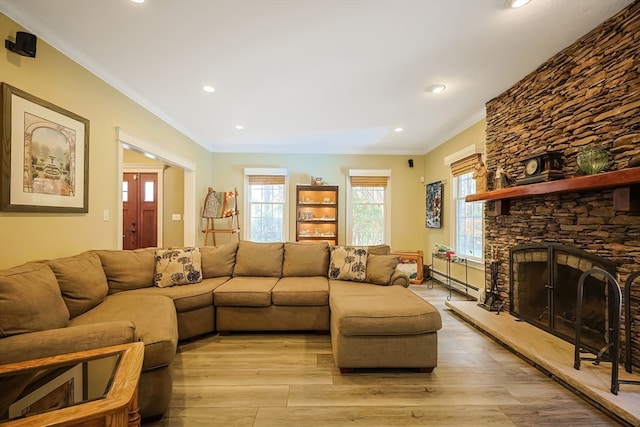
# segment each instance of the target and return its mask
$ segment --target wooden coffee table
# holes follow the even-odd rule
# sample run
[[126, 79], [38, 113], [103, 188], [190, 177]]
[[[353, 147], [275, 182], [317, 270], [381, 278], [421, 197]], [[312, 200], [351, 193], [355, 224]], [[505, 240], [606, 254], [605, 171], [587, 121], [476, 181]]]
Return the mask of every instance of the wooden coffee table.
[[31, 426], [94, 426], [131, 427], [140, 425], [137, 388], [144, 354], [144, 346], [142, 342], [137, 342], [9, 364], [0, 366], [0, 425], [4, 427]]

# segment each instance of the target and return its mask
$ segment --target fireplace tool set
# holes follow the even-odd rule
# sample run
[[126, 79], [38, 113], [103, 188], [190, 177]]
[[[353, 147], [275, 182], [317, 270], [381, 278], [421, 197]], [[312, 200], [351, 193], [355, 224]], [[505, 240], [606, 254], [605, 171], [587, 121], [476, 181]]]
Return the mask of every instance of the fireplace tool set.
[[[618, 375], [620, 351], [620, 328], [622, 304], [622, 294], [620, 286], [616, 279], [608, 272], [599, 268], [592, 268], [582, 274], [579, 280], [576, 311], [576, 338], [574, 354], [574, 368], [579, 371], [581, 360], [589, 360], [598, 365], [608, 350], [612, 364], [611, 379], [611, 391], [614, 395], [618, 394], [620, 384], [633, 384], [640, 385], [640, 381], [626, 380], [620, 380]], [[582, 304], [585, 279], [592, 275], [602, 275], [608, 280], [610, 304], [612, 315], [608, 328], [608, 343], [593, 357], [581, 357]], [[631, 295], [631, 286], [634, 280], [640, 276], [640, 270], [630, 275], [626, 282], [624, 299], [625, 303], [625, 371], [632, 374], [631, 336], [630, 332], [632, 320], [630, 299]]]
[[496, 311], [496, 315], [498, 315], [504, 306], [504, 302], [499, 295], [498, 286], [498, 269], [499, 263], [496, 258], [495, 247], [491, 246], [490, 278], [490, 289], [487, 291], [485, 287], [485, 297], [483, 301], [477, 305], [489, 311]]

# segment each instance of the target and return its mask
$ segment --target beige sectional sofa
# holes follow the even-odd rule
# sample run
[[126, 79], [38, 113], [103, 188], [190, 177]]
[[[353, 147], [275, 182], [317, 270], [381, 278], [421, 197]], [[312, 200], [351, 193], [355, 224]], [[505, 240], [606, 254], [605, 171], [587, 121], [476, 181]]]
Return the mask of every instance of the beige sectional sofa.
[[336, 268], [333, 249], [325, 243], [257, 243], [242, 241], [218, 247], [207, 247], [171, 255], [182, 265], [185, 274], [171, 274], [171, 280], [184, 280], [187, 275], [194, 283], [166, 287], [167, 274], [159, 273], [166, 252], [153, 249], [133, 250], [94, 250], [71, 257], [29, 263], [0, 272], [0, 365], [19, 361], [141, 340], [146, 346], [139, 386], [140, 411], [145, 419], [163, 414], [170, 403], [172, 384], [172, 364], [179, 341], [212, 332], [253, 331], [331, 331], [336, 365], [343, 370], [362, 367], [411, 367], [429, 371], [437, 365], [437, 331], [441, 328], [440, 315], [434, 307], [408, 290], [408, 277], [395, 269], [397, 258], [389, 254], [389, 246], [368, 247], [361, 258], [368, 260], [366, 272], [362, 264], [359, 281], [335, 280], [351, 275], [353, 256]]

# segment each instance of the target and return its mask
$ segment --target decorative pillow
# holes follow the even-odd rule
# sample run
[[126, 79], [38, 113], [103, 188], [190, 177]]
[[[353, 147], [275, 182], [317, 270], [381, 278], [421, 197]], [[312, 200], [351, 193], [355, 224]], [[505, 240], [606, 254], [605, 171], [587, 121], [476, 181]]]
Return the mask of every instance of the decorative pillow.
[[67, 327], [69, 320], [69, 312], [62, 297], [55, 275], [48, 265], [41, 263], [29, 263], [9, 269], [0, 271], [0, 337], [5, 337], [25, 333]]
[[364, 247], [332, 246], [330, 249], [330, 262], [328, 275], [329, 279], [340, 280], [346, 280], [364, 282], [366, 278], [367, 258], [368, 250]]
[[159, 287], [169, 287], [175, 285], [181, 285], [197, 283], [202, 281], [201, 256], [200, 248], [184, 248], [180, 249], [157, 249], [155, 252], [156, 265], [155, 270], [155, 285]]
[[374, 255], [369, 253], [367, 258], [366, 273], [366, 282], [379, 285], [389, 285], [390, 283], [391, 277], [395, 270], [399, 262], [399, 257], [396, 255]]
[[390, 246], [385, 244], [381, 244], [377, 245], [371, 245], [367, 247], [368, 253], [370, 255], [386, 255], [390, 254], [391, 250]]

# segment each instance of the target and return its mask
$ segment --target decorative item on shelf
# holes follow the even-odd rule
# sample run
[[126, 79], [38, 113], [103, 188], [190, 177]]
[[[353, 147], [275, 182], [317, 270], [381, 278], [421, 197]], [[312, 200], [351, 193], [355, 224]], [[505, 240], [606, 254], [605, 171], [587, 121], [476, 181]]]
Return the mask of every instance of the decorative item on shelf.
[[524, 178], [518, 180], [517, 185], [523, 185], [561, 179], [564, 179], [563, 167], [562, 152], [558, 151], [544, 151], [546, 152], [536, 154], [526, 157], [522, 160], [524, 167]]
[[596, 146], [589, 146], [582, 149], [578, 154], [576, 158], [577, 164], [581, 171], [587, 175], [591, 175], [599, 173], [606, 167], [609, 162], [609, 156], [608, 152], [601, 148]]
[[324, 182], [322, 177], [311, 177], [311, 185], [316, 186], [320, 186], [325, 185], [325, 182]]
[[637, 155], [630, 159], [629, 163], [629, 167], [636, 167], [640, 166], [640, 154]]
[[434, 242], [434, 247], [437, 252], [445, 253], [452, 250], [452, 248], [446, 245], [438, 243], [439, 242]]
[[495, 173], [494, 180], [494, 189], [501, 189], [510, 187], [512, 184], [512, 180], [510, 176], [506, 173], [502, 166], [498, 166], [498, 167]]
[[474, 167], [474, 171], [471, 178], [475, 180], [476, 189], [476, 193], [483, 193], [487, 191], [487, 171], [486, 167], [482, 161], [483, 160], [479, 160]]

